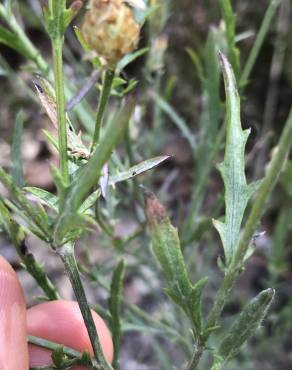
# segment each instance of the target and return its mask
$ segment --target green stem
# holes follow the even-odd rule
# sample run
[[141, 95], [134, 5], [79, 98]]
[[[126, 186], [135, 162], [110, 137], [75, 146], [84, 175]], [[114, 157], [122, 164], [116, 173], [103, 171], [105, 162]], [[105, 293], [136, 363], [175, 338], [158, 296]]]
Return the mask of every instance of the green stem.
[[259, 221], [264, 212], [270, 196], [278, 181], [282, 171], [285, 165], [292, 146], [292, 107], [290, 113], [285, 125], [278, 144], [276, 152], [267, 167], [267, 173], [258, 191], [258, 195], [254, 203], [249, 216], [242, 236], [233, 259], [232, 265], [231, 267], [233, 268], [241, 264], [246, 254], [251, 239], [257, 227]]
[[97, 332], [87, 300], [83, 286], [80, 277], [76, 261], [74, 255], [74, 248], [72, 244], [66, 244], [57, 249], [57, 253], [61, 258], [64, 264], [67, 273], [71, 283], [83, 317], [88, 333], [92, 346], [95, 357], [97, 361], [100, 366], [100, 370], [112, 370], [111, 366], [106, 360], [103, 353]]
[[91, 149], [92, 153], [94, 149], [99, 141], [102, 122], [105, 110], [110, 94], [113, 81], [115, 73], [115, 69], [109, 69], [105, 72], [105, 76], [99, 101], [97, 111], [96, 121], [92, 144]]
[[242, 89], [248, 83], [249, 77], [253, 68], [260, 51], [265, 38], [270, 28], [271, 23], [278, 7], [281, 1], [278, 0], [271, 0], [268, 8], [265, 14], [264, 18], [257, 36], [247, 60], [240, 78], [239, 85]]
[[68, 158], [67, 149], [67, 134], [66, 125], [65, 104], [64, 83], [63, 60], [62, 52], [63, 44], [63, 38], [59, 37], [52, 41], [53, 51], [53, 55], [55, 83], [56, 101], [57, 107], [58, 129], [58, 139], [60, 159], [60, 168], [63, 179], [66, 184], [69, 184]]
[[193, 353], [192, 357], [188, 365], [187, 366], [186, 370], [195, 370], [197, 367], [199, 363], [201, 357], [204, 350], [204, 346], [200, 344], [198, 344], [195, 349]]

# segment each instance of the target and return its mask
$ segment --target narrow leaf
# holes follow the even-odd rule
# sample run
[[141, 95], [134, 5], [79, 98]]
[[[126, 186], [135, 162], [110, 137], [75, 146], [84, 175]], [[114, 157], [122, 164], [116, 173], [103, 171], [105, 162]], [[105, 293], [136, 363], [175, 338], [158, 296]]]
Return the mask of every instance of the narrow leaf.
[[226, 364], [231, 358], [237, 354], [244, 342], [254, 335], [255, 332], [261, 324], [266, 315], [274, 297], [275, 293], [274, 289], [267, 289], [259, 294], [252, 300], [248, 304], [244, 309], [238, 318], [234, 323], [231, 328], [229, 333], [223, 340], [220, 346], [218, 354], [225, 361], [220, 365]]
[[195, 150], [196, 148], [196, 140], [193, 134], [190, 130], [186, 122], [178, 114], [168, 102], [159, 95], [153, 91], [152, 95], [155, 102], [159, 107], [172, 121], [178, 128], [181, 132], [182, 134], [189, 143], [192, 149]]
[[25, 187], [24, 190], [30, 193], [38, 200], [45, 205], [57, 212], [58, 210], [58, 201], [57, 197], [53, 194], [43, 189], [42, 189], [35, 187]]
[[14, 182], [11, 176], [9, 176], [0, 166], [0, 180], [5, 187], [9, 192], [16, 204], [33, 223], [38, 227], [43, 239], [49, 238], [50, 234], [50, 228], [47, 223], [47, 219], [43, 218], [38, 209], [35, 208], [27, 199], [24, 195], [22, 191]]
[[119, 364], [119, 352], [121, 332], [121, 304], [122, 292], [124, 276], [124, 269], [125, 271], [124, 261], [122, 260], [118, 265], [115, 270], [113, 274], [110, 291], [109, 304], [109, 308], [111, 316], [111, 326], [113, 338], [114, 350], [114, 356], [113, 363], [114, 369], [118, 370]]
[[122, 70], [131, 63], [141, 56], [142, 56], [148, 52], [150, 48], [146, 47], [129, 54], [127, 54], [118, 62], [117, 66], [117, 70], [121, 71]]
[[28, 250], [25, 241], [25, 232], [23, 228], [15, 222], [10, 213], [8, 209], [2, 200], [0, 200], [0, 222], [4, 227], [10, 239], [14, 245], [24, 267], [28, 272], [35, 280], [38, 285], [39, 285], [46, 295], [49, 300], [55, 300], [59, 298], [58, 294], [55, 287], [48, 277], [43, 268], [36, 260], [34, 256]]
[[90, 195], [88, 197], [81, 206], [79, 211], [81, 212], [79, 213], [83, 213], [85, 212], [93, 206], [96, 202], [99, 197], [100, 197], [101, 193], [100, 189], [98, 189]]
[[109, 182], [110, 186], [120, 182], [128, 180], [134, 177], [154, 168], [170, 158], [170, 156], [159, 156], [144, 161], [132, 167], [128, 170], [123, 172], [121, 172], [115, 175], [110, 176]]
[[200, 334], [201, 334], [202, 328], [202, 318], [201, 311], [202, 313], [201, 301], [202, 293], [205, 286], [208, 280], [208, 277], [205, 277], [201, 279], [192, 287], [192, 290], [189, 299], [189, 303], [188, 303], [190, 311], [192, 315], [192, 321], [194, 322], [197, 329]]
[[24, 119], [24, 115], [22, 111], [21, 111], [17, 114], [16, 118], [15, 125], [12, 142], [11, 151], [12, 169], [11, 174], [12, 172], [12, 177], [16, 184], [21, 188], [24, 186], [23, 170], [22, 165], [21, 146], [21, 142], [23, 130]]
[[3, 44], [15, 50], [20, 54], [30, 59], [30, 55], [27, 50], [19, 39], [13, 32], [9, 31], [3, 27], [1, 25], [0, 28], [0, 44]]

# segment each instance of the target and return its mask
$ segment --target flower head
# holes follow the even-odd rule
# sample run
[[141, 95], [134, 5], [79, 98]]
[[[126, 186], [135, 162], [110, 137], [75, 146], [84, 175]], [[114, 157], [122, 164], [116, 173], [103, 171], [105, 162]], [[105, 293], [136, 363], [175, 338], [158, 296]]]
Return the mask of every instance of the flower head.
[[81, 30], [84, 39], [88, 46], [96, 52], [98, 56], [104, 60], [109, 66], [113, 66], [120, 60], [122, 56], [134, 50], [138, 44], [140, 32], [140, 27], [134, 18], [132, 11], [124, 2], [123, 0], [91, 0], [88, 10], [85, 15]]

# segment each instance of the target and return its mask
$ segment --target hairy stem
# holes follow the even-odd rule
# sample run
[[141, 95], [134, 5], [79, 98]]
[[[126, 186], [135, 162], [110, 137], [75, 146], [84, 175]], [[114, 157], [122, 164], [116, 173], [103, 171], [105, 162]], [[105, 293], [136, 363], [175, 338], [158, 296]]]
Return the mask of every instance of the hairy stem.
[[234, 268], [242, 263], [248, 249], [250, 241], [265, 210], [269, 198], [279, 179], [281, 172], [285, 165], [292, 146], [292, 107], [290, 113], [285, 125], [278, 144], [276, 152], [267, 167], [267, 172], [265, 177], [261, 184], [256, 198], [247, 221], [242, 237], [236, 250], [231, 267]]
[[195, 347], [193, 354], [189, 363], [187, 366], [186, 370], [195, 370], [197, 367], [199, 363], [201, 357], [204, 350], [204, 345], [201, 343]]
[[72, 244], [66, 244], [61, 247], [57, 249], [57, 253], [61, 258], [63, 262], [72, 286], [82, 314], [88, 333], [91, 342], [95, 357], [100, 367], [100, 370], [112, 370], [112, 368], [105, 359], [101, 346], [96, 329], [89, 306], [87, 300], [83, 286], [80, 277], [76, 261], [74, 255], [74, 248]]

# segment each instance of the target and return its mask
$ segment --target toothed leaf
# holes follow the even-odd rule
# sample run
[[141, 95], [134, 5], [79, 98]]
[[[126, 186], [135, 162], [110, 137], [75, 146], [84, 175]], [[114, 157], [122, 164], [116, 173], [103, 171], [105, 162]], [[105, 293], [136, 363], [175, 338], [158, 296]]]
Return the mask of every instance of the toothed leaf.
[[226, 264], [228, 267], [239, 240], [241, 225], [245, 209], [250, 198], [257, 189], [260, 183], [253, 183], [249, 185], [246, 183], [245, 170], [244, 154], [246, 142], [249, 136], [250, 130], [242, 130], [240, 116], [240, 100], [237, 89], [234, 75], [231, 66], [224, 55], [220, 52], [220, 56], [223, 72], [226, 96], [227, 122], [227, 135], [224, 161], [218, 166], [225, 186], [225, 219], [223, 223], [214, 219], [213, 223], [221, 238], [225, 254]]

